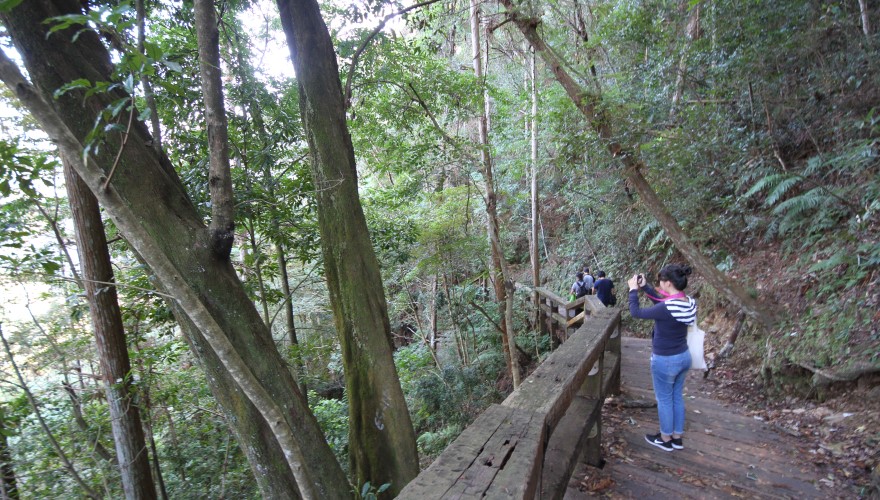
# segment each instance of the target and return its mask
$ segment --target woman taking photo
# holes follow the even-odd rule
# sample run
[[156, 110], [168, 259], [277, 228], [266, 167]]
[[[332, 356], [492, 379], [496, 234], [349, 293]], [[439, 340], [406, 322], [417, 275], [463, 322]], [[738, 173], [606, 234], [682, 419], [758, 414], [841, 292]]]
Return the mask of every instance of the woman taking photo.
[[[683, 394], [683, 387], [691, 362], [687, 341], [687, 327], [696, 322], [696, 302], [682, 292], [687, 286], [691, 267], [671, 263], [660, 270], [656, 289], [646, 283], [642, 275], [635, 275], [629, 281], [629, 310], [634, 318], [655, 320], [652, 338], [651, 370], [660, 426], [659, 433], [646, 435], [646, 440], [651, 444], [665, 451], [684, 448], [682, 438], [684, 430], [685, 410]], [[640, 308], [638, 295], [639, 287], [654, 304], [647, 308]]]

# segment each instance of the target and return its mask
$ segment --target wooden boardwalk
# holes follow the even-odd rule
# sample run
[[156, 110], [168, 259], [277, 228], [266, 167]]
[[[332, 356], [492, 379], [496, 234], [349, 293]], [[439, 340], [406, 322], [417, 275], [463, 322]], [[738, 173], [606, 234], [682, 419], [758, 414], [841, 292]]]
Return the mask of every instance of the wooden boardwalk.
[[[578, 499], [599, 496], [610, 498], [798, 498], [845, 498], [853, 493], [828, 488], [820, 483], [821, 472], [814, 467], [804, 458], [796, 457], [799, 452], [791, 437], [775, 432], [765, 423], [743, 415], [706, 395], [702, 373], [692, 373], [685, 385], [687, 413], [684, 440], [685, 449], [667, 452], [647, 444], [643, 435], [659, 430], [656, 407], [636, 408], [607, 404], [603, 416], [603, 454], [606, 464], [601, 470], [580, 463], [572, 476], [565, 495], [565, 499]], [[648, 340], [624, 337], [622, 347], [622, 400], [654, 401], [650, 372], [650, 344]]]

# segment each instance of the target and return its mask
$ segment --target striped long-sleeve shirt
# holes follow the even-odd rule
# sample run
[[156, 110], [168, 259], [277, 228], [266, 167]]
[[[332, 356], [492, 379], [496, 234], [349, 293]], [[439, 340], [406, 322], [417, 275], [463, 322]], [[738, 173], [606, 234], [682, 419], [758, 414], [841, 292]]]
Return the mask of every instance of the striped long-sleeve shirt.
[[640, 308], [637, 290], [630, 290], [629, 295], [629, 308], [632, 316], [641, 319], [653, 319], [655, 323], [652, 342], [653, 354], [665, 356], [679, 354], [687, 350], [687, 326], [696, 322], [696, 303], [694, 299], [688, 296], [663, 300], [657, 298], [659, 296], [652, 286], [647, 285], [641, 288], [655, 305], [645, 308]]

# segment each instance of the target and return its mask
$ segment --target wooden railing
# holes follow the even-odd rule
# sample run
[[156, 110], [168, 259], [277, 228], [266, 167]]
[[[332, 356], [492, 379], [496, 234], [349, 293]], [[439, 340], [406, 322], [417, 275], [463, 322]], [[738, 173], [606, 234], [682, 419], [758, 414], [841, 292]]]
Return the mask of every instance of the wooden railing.
[[538, 306], [541, 312], [541, 334], [549, 334], [552, 338], [563, 342], [581, 326], [586, 318], [606, 307], [593, 295], [589, 295], [570, 301], [543, 287], [539, 287], [533, 290], [538, 294]]
[[424, 471], [402, 490], [398, 498], [423, 500], [438, 498], [562, 498], [570, 476], [579, 459], [593, 465], [600, 465], [601, 411], [606, 394], [619, 392], [620, 379], [620, 310], [599, 305], [594, 310], [589, 296], [570, 303], [539, 288], [539, 295], [544, 296], [548, 328], [570, 328], [567, 310], [585, 303], [591, 314], [575, 332], [556, 350], [512, 393], [499, 405], [493, 405], [484, 412]]

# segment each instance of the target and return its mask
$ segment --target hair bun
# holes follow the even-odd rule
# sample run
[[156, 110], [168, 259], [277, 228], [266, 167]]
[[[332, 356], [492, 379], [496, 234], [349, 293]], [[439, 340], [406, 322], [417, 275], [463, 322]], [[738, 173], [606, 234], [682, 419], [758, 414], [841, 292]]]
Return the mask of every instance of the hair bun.
[[682, 267], [682, 271], [685, 276], [690, 276], [692, 273], [692, 268], [688, 265], [683, 265]]

